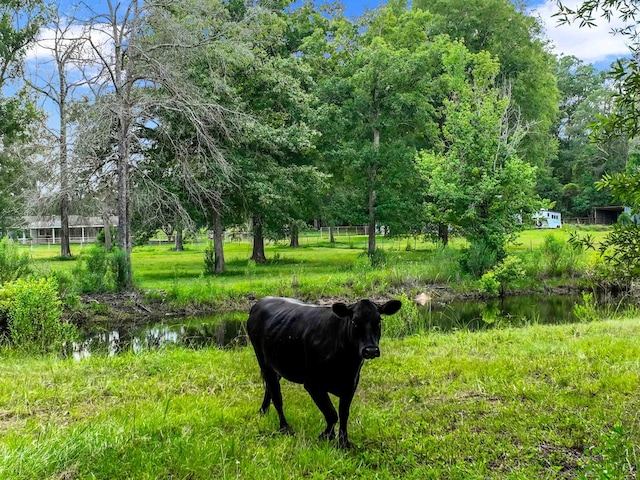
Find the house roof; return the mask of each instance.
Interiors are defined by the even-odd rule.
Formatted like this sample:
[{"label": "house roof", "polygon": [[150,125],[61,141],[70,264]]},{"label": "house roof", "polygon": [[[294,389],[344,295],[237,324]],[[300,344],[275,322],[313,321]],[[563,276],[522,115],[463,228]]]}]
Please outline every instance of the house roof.
[{"label": "house roof", "polygon": [[[57,215],[53,215],[49,216],[24,216],[21,222],[16,222],[15,228],[39,229],[50,228],[61,228],[61,218]],[[69,215],[69,228],[92,227],[103,227],[104,223],[102,217],[89,216]],[[118,217],[112,215],[109,220],[112,225],[118,226]]]}]

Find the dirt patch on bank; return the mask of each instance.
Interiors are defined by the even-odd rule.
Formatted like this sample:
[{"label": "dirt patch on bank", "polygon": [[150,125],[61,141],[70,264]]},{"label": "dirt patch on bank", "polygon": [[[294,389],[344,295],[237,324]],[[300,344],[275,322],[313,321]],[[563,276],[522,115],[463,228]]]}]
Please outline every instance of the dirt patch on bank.
[{"label": "dirt patch on bank", "polygon": [[79,305],[65,309],[64,315],[67,320],[79,326],[95,324],[107,324],[115,326],[122,325],[131,325],[156,322],[166,318],[192,316],[202,313],[204,315],[207,311],[199,312],[191,307],[181,307],[166,301],[166,295],[162,292],[154,292],[153,296],[143,292],[133,291],[129,292],[93,294],[86,294],[81,297]]}]

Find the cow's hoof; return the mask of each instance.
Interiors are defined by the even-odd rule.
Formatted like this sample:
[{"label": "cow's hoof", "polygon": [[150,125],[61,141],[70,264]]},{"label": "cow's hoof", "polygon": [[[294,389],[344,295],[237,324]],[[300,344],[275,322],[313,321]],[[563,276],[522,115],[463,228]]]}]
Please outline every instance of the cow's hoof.
[{"label": "cow's hoof", "polygon": [[319,440],[324,441],[331,441],[335,439],[335,433],[332,429],[331,431],[323,431],[319,436]]},{"label": "cow's hoof", "polygon": [[294,434],[294,430],[288,425],[284,425],[286,426],[281,426],[279,430],[280,432],[281,433],[287,435],[292,435]]},{"label": "cow's hoof", "polygon": [[269,407],[265,408],[260,408],[259,413],[261,415],[266,415],[268,413]]},{"label": "cow's hoof", "polygon": [[347,440],[345,441],[343,440],[338,442],[338,447],[342,449],[348,450],[353,448],[353,444],[349,441]]},{"label": "cow's hoof", "polygon": [[346,436],[341,434],[338,437],[338,447],[344,449],[351,449],[353,446]]}]

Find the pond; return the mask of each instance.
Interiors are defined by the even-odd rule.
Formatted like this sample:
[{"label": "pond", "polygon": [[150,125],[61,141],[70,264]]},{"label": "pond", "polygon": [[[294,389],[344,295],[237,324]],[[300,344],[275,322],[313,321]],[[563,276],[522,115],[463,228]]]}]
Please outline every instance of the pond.
[{"label": "pond", "polygon": [[[195,348],[213,346],[228,348],[248,345],[245,323],[248,312],[233,312],[213,316],[124,328],[82,332],[80,341],[73,344],[67,354],[78,360],[97,353],[111,355],[130,350],[136,353],[161,348],[168,345],[177,345]],[[512,295],[503,299],[479,300],[459,300],[443,305],[424,306],[419,309],[427,329],[442,331],[467,330],[471,331],[504,327],[518,327],[534,324],[557,324],[577,322],[573,306],[584,303],[580,295]],[[613,298],[600,298],[598,302],[598,309],[602,315],[620,314],[631,306],[627,301]]]}]

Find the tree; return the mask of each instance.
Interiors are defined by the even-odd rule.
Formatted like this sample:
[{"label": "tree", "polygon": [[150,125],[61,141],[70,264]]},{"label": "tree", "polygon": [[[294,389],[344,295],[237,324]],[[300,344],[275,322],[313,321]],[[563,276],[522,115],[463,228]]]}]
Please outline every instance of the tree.
[{"label": "tree", "polygon": [[633,2],[627,2],[623,0],[588,0],[572,8],[557,0],[558,9],[557,16],[561,25],[578,22],[581,28],[588,28],[595,25],[599,16],[600,21],[607,21],[617,16],[625,26],[612,28],[612,34],[623,36],[627,40],[631,55],[627,58],[618,59],[612,67],[611,74],[615,82],[615,92],[614,96],[615,110],[609,115],[599,120],[595,138],[601,138],[615,134],[623,133],[632,139],[640,133],[640,107],[636,101],[637,95],[640,91],[640,65],[636,60],[635,55],[640,49],[640,33],[637,28],[640,17],[640,8]]},{"label": "tree", "polygon": [[[88,39],[100,69],[98,77],[101,81],[93,85],[94,93],[101,100],[94,103],[91,114],[96,124],[102,124],[102,128],[94,128],[93,133],[103,135],[102,141],[94,137],[94,143],[104,146],[110,138],[111,152],[106,158],[94,158],[101,162],[96,171],[105,171],[105,164],[112,164],[113,168],[106,169],[115,176],[118,199],[118,245],[125,253],[128,264],[127,286],[131,286],[130,256],[132,245],[132,192],[151,177],[145,176],[144,163],[147,148],[143,132],[156,122],[160,111],[178,112],[194,132],[193,142],[185,145],[173,144],[176,150],[173,174],[192,190],[201,190],[205,187],[199,182],[197,173],[202,169],[215,171],[220,177],[225,175],[227,164],[218,147],[217,136],[210,133],[226,130],[226,109],[205,96],[193,81],[192,66],[209,44],[217,43],[222,53],[227,53],[234,38],[229,30],[214,28],[210,20],[227,14],[221,3],[201,3],[189,0],[181,2],[149,2],[142,4],[135,0],[126,4],[107,0],[108,12],[94,16],[87,26]],[[155,191],[155,199],[161,199],[166,192],[160,186]],[[169,195],[174,207],[179,207],[180,201]],[[152,187],[157,186],[150,180],[146,185]],[[96,38],[107,39],[102,44]]]},{"label": "tree", "polygon": [[[44,54],[44,58],[38,57],[26,80],[28,85],[57,109],[58,118],[55,127],[48,128],[50,134],[55,140],[58,157],[57,170],[50,171],[47,179],[40,180],[47,183],[51,191],[57,191],[61,224],[60,242],[61,246],[61,257],[71,258],[69,222],[69,212],[71,199],[69,161],[71,117],[70,110],[78,88],[90,81],[78,73],[78,62],[81,61],[83,50],[87,44],[87,39],[76,33],[77,26],[72,18],[63,18],[59,10],[53,18],[46,36],[35,41],[36,47]],[[50,180],[57,180],[57,185],[49,185]]]},{"label": "tree", "polygon": [[[417,147],[430,146],[435,141],[436,121],[433,104],[436,100],[439,52],[448,41],[444,38],[428,39],[431,15],[425,12],[407,10],[405,1],[391,1],[388,5],[370,13],[354,24],[338,14],[331,24],[309,38],[303,47],[304,57],[318,73],[319,128],[322,132],[320,149],[328,172],[332,173],[337,190],[354,189],[353,196],[359,199],[357,205],[352,206],[351,218],[365,218],[369,225],[368,254],[373,255],[376,249],[376,233],[379,226],[388,226],[396,234],[407,232],[406,220],[413,219],[420,224],[419,206],[421,202],[414,183],[417,177],[413,160]],[[334,210],[328,217],[340,216],[340,212]],[[336,207],[345,202],[335,202]]]},{"label": "tree", "polygon": [[33,42],[40,28],[45,23],[47,12],[40,0],[0,0],[0,176],[0,227],[12,217],[22,214],[17,204],[21,190],[28,186],[23,175],[26,166],[22,148],[27,142],[30,136],[30,131],[35,130],[34,123],[38,117],[38,113],[29,100],[24,91],[9,97],[4,96],[5,86],[20,75],[26,51]]},{"label": "tree", "polygon": [[559,99],[554,72],[554,58],[547,50],[547,46],[539,20],[526,13],[524,3],[507,0],[415,0],[412,7],[425,9],[435,14],[434,32],[448,34],[451,38],[461,40],[472,53],[489,52],[500,61],[500,70],[495,80],[500,87],[509,89],[514,106],[509,113],[518,117],[509,120],[521,121],[530,127],[518,147],[518,155],[529,164],[542,167],[556,155],[552,126],[557,116]]},{"label": "tree", "polygon": [[0,88],[4,87],[7,81],[18,77],[21,71],[26,50],[35,39],[41,27],[46,21],[47,12],[41,0],[0,0],[0,37],[3,41],[0,45]]},{"label": "tree", "polygon": [[[637,28],[640,18],[640,8],[633,2],[626,2],[622,0],[586,0],[576,8],[571,8],[561,2],[557,2],[559,10],[557,14],[561,24],[579,22],[581,28],[595,26],[599,15],[601,21],[607,21],[617,16],[625,26],[613,29],[612,34],[624,36],[628,42],[631,54],[629,58],[617,60],[613,66],[611,74],[614,80],[613,110],[609,115],[594,118],[592,139],[600,144],[622,135],[634,139],[640,132],[640,108],[636,100],[640,92],[640,66],[637,61],[637,53],[640,47],[640,33]],[[627,225],[616,225],[601,247],[601,251],[613,269],[611,277],[614,282],[626,284],[631,280],[640,276],[640,228],[637,223],[633,222]],[[629,162],[625,171],[610,175],[605,174],[597,185],[599,189],[610,188],[613,196],[630,208],[632,214],[640,214],[640,168],[633,162]]]},{"label": "tree", "polygon": [[249,221],[253,232],[253,247],[251,259],[259,263],[266,262],[264,247],[265,238],[280,239],[295,233],[295,228],[313,215],[313,211],[324,191],[324,177],[313,164],[315,132],[308,121],[312,118],[310,86],[312,81],[309,68],[293,50],[297,49],[295,39],[287,39],[296,30],[294,21],[277,8],[264,12],[252,25],[254,34],[249,61],[235,72],[234,83],[239,100],[239,108],[245,115],[245,121],[240,124],[241,132],[229,150],[229,157],[238,173],[234,178],[237,188],[229,192],[228,202]]},{"label": "tree", "polygon": [[556,128],[559,144],[558,158],[551,162],[554,176],[558,181],[556,196],[559,208],[568,216],[590,216],[594,206],[609,204],[612,200],[609,191],[595,188],[594,182],[600,179],[605,172],[611,174],[623,171],[627,162],[629,145],[626,135],[612,136],[598,146],[590,141],[591,125],[596,117],[609,115],[613,110],[613,91],[610,87],[605,73],[597,71],[593,66],[585,64],[575,57],[560,57],[558,61],[558,84],[561,92],[560,115]]},{"label": "tree", "polygon": [[518,217],[533,209],[534,203],[535,169],[517,156],[517,147],[524,134],[524,126],[509,124],[509,97],[494,85],[499,69],[499,63],[486,52],[476,54],[470,53],[462,44],[452,46],[443,57],[445,73],[442,78],[449,91],[443,110],[442,143],[435,149],[421,151],[417,161],[426,183],[427,209],[435,222],[460,228],[471,244],[467,267],[478,276],[504,257],[506,243],[519,226]]}]

